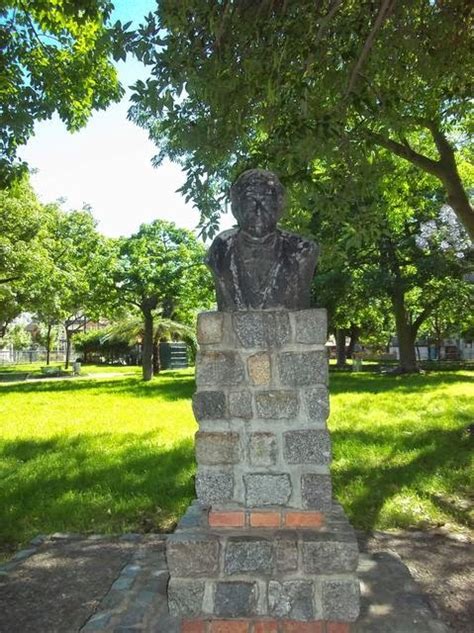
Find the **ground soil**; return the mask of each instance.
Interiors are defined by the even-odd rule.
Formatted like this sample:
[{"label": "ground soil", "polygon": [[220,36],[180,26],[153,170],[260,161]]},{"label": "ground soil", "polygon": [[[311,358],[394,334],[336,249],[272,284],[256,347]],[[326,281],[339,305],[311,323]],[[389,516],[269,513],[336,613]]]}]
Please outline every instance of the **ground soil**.
[{"label": "ground soil", "polygon": [[474,633],[474,600],[473,596],[474,578],[474,551],[472,535],[467,533],[449,532],[445,530],[434,530],[432,531],[422,531],[376,532],[372,535],[358,534],[361,549],[370,553],[385,551],[399,556],[430,600],[431,605],[438,618],[448,625],[454,633]]}]

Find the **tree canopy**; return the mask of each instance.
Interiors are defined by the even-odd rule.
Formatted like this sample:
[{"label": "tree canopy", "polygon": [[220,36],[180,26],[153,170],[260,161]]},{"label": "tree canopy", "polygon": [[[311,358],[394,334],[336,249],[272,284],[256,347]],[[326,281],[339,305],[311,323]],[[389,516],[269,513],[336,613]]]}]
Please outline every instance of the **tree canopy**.
[{"label": "tree canopy", "polygon": [[110,24],[110,16],[113,5],[109,0],[32,0],[25,2],[18,0],[0,0],[0,45],[2,52],[0,63],[0,185],[5,186],[24,166],[16,160],[18,147],[26,142],[33,132],[34,122],[49,118],[56,112],[71,132],[81,128],[86,122],[93,110],[104,109],[112,102],[120,100],[123,93],[112,60],[124,57],[125,42],[130,38],[120,23]]},{"label": "tree canopy", "polygon": [[466,193],[473,173],[460,168],[460,161],[469,154],[468,135],[472,125],[470,72],[473,61],[473,6],[461,0],[418,0],[409,3],[392,0],[345,2],[338,0],[287,2],[283,0],[235,1],[204,3],[198,0],[160,1],[154,14],[148,16],[135,41],[135,52],[150,67],[151,79],[136,84],[130,116],[147,130],[159,148],[156,163],[166,155],[183,163],[188,178],[182,190],[204,213],[204,223],[215,229],[226,186],[242,168],[256,164],[278,170],[286,184],[308,181],[317,186],[319,161],[323,160],[327,169],[342,153],[359,156],[385,148],[442,182],[445,197],[472,238],[474,234],[474,214]]}]

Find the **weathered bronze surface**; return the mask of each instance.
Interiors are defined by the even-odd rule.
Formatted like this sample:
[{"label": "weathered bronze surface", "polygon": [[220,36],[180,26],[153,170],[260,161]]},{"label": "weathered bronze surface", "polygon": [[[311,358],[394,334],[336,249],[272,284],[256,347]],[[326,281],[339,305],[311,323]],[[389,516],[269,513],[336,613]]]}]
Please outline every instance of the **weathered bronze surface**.
[{"label": "weathered bronze surface", "polygon": [[284,202],[284,190],[276,175],[268,170],[252,169],[243,173],[231,187],[231,199],[232,211],[240,228],[226,231],[217,236],[209,249],[207,262],[213,274],[216,287],[218,310],[223,311],[281,308],[292,310],[309,308],[311,284],[316,264],[318,251],[315,243],[300,236],[277,229],[277,223],[283,212]]}]

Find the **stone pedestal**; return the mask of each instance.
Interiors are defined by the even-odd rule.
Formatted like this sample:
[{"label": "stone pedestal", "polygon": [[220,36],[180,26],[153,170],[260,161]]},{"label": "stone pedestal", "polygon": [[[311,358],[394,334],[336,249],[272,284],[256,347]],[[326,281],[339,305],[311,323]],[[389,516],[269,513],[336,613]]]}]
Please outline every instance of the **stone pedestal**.
[{"label": "stone pedestal", "polygon": [[327,331],[325,310],[277,311],[216,312],[200,314],[198,322],[199,351],[196,362],[197,391],[192,404],[200,428],[196,436],[197,475],[196,484],[197,499],[167,541],[167,557],[170,574],[168,597],[170,612],[182,619],[181,630],[186,633],[345,633],[359,614],[359,586],[356,575],[358,551],[355,535],[339,505],[333,502],[330,476],[331,444],[326,425],[329,410],[327,356],[325,346]]}]

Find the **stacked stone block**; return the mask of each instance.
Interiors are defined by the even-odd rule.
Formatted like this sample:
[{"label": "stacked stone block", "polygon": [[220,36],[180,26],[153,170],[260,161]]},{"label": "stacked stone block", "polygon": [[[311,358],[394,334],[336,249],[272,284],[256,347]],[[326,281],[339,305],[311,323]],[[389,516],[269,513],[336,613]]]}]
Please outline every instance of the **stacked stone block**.
[{"label": "stacked stone block", "polygon": [[328,631],[336,625],[347,628],[358,615],[359,596],[356,575],[358,552],[355,536],[340,506],[333,503],[330,477],[331,445],[326,423],[329,411],[325,311],[321,310],[281,311],[215,312],[201,314],[198,321],[198,340],[200,347],[196,362],[197,391],[192,402],[199,429],[196,438],[196,489],[198,500],[189,510],[166,545],[170,572],[169,605],[172,613],[182,618],[182,631],[222,632],[293,631]]}]

